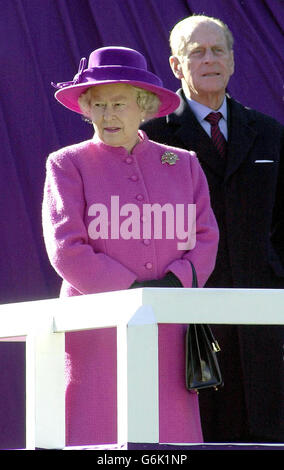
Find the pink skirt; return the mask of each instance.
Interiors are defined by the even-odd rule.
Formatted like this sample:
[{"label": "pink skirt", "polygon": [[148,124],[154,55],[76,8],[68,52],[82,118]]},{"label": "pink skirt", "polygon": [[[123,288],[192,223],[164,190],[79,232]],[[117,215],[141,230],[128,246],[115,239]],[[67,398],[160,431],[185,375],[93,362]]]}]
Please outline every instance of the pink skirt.
[{"label": "pink skirt", "polygon": [[[66,333],[66,446],[115,444],[117,440],[117,404],[116,393],[117,389],[116,378],[117,369],[116,364],[116,328],[108,328],[104,329]],[[158,328],[159,360],[159,443],[203,443],[201,426],[198,399],[198,394],[189,392],[185,387],[185,325],[178,325],[160,324]]]}]

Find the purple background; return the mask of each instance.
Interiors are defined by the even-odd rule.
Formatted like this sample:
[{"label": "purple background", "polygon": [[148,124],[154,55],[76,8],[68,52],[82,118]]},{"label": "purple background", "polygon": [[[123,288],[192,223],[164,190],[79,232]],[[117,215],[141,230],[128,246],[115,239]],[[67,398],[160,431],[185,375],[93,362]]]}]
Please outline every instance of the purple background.
[{"label": "purple background", "polygon": [[[114,45],[133,47],[146,55],[149,69],[161,77],[165,86],[175,91],[180,84],[173,76],[168,64],[169,49],[168,42],[169,31],[177,21],[193,13],[203,13],[220,18],[228,24],[234,35],[236,71],[229,84],[228,91],[236,99],[247,105],[272,116],[284,123],[283,98],[284,0],[146,0],[142,1],[132,0],[10,0],[1,2],[0,29],[0,52],[1,68],[0,91],[1,192],[0,203],[1,216],[0,271],[0,304],[57,297],[61,281],[50,266],[44,248],[41,226],[41,205],[47,155],[54,150],[90,137],[93,129],[81,120],[80,116],[65,109],[53,99],[54,90],[49,83],[71,80],[76,73],[81,57],[88,57],[91,51],[101,46]],[[24,389],[22,350],[17,343],[8,343],[11,352],[8,356],[3,342],[0,346],[1,369],[0,380],[0,448],[22,447],[24,443],[23,395]],[[7,412],[7,404],[14,403],[13,412]]]}]

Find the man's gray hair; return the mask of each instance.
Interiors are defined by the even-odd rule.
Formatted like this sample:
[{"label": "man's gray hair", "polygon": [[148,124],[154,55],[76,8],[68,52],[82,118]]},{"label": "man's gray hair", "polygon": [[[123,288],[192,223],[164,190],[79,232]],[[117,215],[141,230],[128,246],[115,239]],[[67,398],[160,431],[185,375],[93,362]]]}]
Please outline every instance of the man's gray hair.
[{"label": "man's gray hair", "polygon": [[193,15],[183,19],[174,26],[171,32],[170,37],[170,44],[171,50],[173,55],[181,56],[185,54],[186,48],[189,41],[192,33],[196,26],[202,23],[214,23],[222,28],[226,41],[229,50],[232,50],[234,41],[233,36],[227,25],[219,19],[213,17],[209,17],[204,15]]}]

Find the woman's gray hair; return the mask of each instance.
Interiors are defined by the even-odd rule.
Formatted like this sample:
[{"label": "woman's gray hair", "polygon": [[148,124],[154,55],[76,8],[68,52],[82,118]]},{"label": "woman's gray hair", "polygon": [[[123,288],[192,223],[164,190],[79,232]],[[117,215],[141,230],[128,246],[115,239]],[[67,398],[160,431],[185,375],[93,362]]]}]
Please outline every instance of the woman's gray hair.
[{"label": "woman's gray hair", "polygon": [[144,111],[147,118],[148,119],[154,116],[158,111],[161,103],[160,100],[156,94],[150,91],[138,87],[134,87],[137,91],[137,103],[141,110]]},{"label": "woman's gray hair", "polygon": [[[128,84],[126,85],[131,87],[137,91],[137,103],[140,109],[145,112],[145,118],[149,119],[155,115],[158,111],[160,106],[160,100],[156,94],[145,89],[134,86]],[[90,118],[90,110],[93,96],[92,93],[92,89],[93,87],[89,87],[86,92],[82,93],[78,100],[79,105],[85,117],[89,120]]]},{"label": "woman's gray hair", "polygon": [[187,45],[190,39],[192,33],[196,26],[202,23],[214,23],[220,27],[223,30],[226,41],[228,48],[228,50],[232,50],[234,41],[233,36],[227,25],[219,19],[213,17],[209,17],[204,15],[193,15],[183,19],[175,25],[171,32],[170,37],[170,44],[172,55],[183,56],[186,52]]}]

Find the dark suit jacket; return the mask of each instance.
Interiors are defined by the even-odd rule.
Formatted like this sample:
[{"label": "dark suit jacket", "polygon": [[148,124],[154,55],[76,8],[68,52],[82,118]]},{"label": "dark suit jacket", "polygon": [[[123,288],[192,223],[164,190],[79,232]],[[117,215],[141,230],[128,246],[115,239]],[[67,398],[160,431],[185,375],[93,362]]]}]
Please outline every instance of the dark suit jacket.
[{"label": "dark suit jacket", "polygon": [[[220,241],[215,269],[205,287],[266,288],[284,288],[284,127],[273,119],[254,110],[247,108],[228,96],[228,153],[225,161],[221,159],[208,136],[196,119],[185,99],[183,92],[178,90],[181,100],[179,108],[171,115],[146,122],[142,128],[152,140],[195,151],[207,178],[211,195],[211,202],[220,230]],[[205,441],[214,442],[243,441],[264,442],[270,439],[276,442],[284,442],[284,393],[283,354],[284,328],[277,326],[221,326],[215,325],[213,329],[221,345],[219,357],[225,385],[217,393],[201,392],[199,399]]]},{"label": "dark suit jacket", "polygon": [[207,287],[267,288],[272,287],[284,287],[284,127],[272,118],[243,106],[228,96],[228,153],[226,161],[222,161],[210,138],[198,122],[187,103],[181,90],[178,90],[181,100],[179,108],[171,115],[146,122],[141,127],[152,140],[195,151],[207,178],[211,195],[211,202],[220,230],[220,241],[215,270],[207,283]]}]

